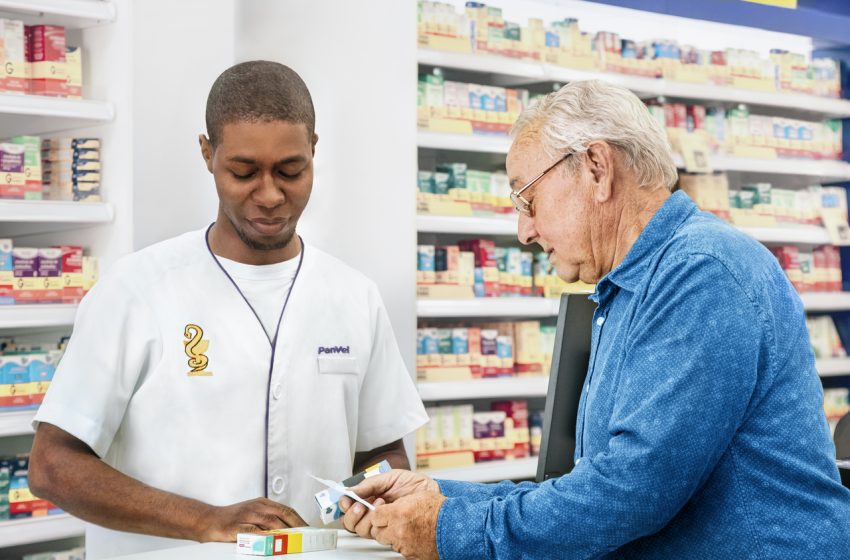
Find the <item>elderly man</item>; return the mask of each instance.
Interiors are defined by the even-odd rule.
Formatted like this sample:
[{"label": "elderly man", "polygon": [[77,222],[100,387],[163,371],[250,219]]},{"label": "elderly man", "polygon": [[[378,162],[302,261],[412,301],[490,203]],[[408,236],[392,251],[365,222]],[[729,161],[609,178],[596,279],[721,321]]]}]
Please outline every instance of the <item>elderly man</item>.
[{"label": "elderly man", "polygon": [[519,218],[519,240],[542,245],[564,281],[597,282],[589,370],[578,413],[574,470],[568,475],[541,483],[481,484],[441,481],[398,469],[353,488],[380,505],[374,513],[346,500],[346,528],[389,544],[407,557],[456,559],[475,558],[846,558],[850,541],[850,492],[840,484],[801,302],[772,255],[760,244],[698,208],[682,191],[671,194],[677,176],[665,135],[636,96],[623,89],[595,81],[571,83],[526,111],[515,124],[507,165]]}]

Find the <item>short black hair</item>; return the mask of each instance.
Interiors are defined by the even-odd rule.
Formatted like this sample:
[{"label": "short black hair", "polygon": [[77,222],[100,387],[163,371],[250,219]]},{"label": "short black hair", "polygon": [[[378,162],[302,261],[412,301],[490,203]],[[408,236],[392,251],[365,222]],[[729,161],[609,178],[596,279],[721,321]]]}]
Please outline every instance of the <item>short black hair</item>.
[{"label": "short black hair", "polygon": [[259,122],[281,121],[304,124],[312,138],[315,128],[315,111],[310,93],[305,83],[295,71],[284,65],[276,62],[257,60],[237,64],[224,71],[213,84],[207,99],[205,118],[208,136],[211,144],[215,147],[220,140],[222,129],[225,124],[242,121]]}]

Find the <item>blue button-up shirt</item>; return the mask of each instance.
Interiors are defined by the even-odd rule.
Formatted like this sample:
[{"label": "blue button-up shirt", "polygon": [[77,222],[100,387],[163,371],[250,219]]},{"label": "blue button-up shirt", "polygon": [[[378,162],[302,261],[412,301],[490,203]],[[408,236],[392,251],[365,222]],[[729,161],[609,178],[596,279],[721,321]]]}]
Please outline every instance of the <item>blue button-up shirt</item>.
[{"label": "blue button-up shirt", "polygon": [[480,484],[439,481],[446,498],[437,518],[437,544],[441,559],[532,558],[846,559],[850,554],[850,492],[840,484],[802,304],[774,257],[762,245],[699,209],[680,191],[669,198],[647,225],[621,264],[598,282],[589,370],[578,412],[576,466],[570,474],[541,483]]}]

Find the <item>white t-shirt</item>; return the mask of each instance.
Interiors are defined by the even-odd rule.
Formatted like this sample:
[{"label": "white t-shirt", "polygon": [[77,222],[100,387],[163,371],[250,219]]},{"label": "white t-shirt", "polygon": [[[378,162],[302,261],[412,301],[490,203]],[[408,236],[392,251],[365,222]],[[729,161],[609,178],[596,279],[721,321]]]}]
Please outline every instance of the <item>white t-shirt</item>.
[{"label": "white t-shirt", "polygon": [[299,257],[278,263],[263,265],[250,265],[217,256],[218,260],[237,285],[260,319],[269,338],[273,338],[275,333],[282,309],[298,265]]},{"label": "white t-shirt", "polygon": [[[81,440],[110,466],[155,488],[221,506],[263,496],[294,507],[309,524],[322,526],[313,495],[323,488],[307,475],[340,481],[350,476],[354,454],[394,442],[428,421],[413,382],[404,365],[377,287],[360,273],[310,245],[303,246],[303,258],[273,347],[253,312],[213,258],[202,229],[152,246],[117,261],[81,303],[69,345],[34,422],[50,422]],[[91,525],[86,530],[87,557],[91,560],[186,544],[182,541],[118,532]]]}]

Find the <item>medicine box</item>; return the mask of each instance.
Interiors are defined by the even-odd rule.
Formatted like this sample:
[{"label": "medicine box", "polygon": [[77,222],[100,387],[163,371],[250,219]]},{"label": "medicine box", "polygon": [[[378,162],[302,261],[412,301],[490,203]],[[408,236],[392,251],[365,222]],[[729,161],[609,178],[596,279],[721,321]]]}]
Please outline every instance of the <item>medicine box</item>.
[{"label": "medicine box", "polygon": [[[320,516],[324,524],[328,525],[343,515],[337,504],[342,494],[331,489],[325,489],[315,494],[315,499],[320,511]],[[387,472],[392,468],[386,460],[384,460],[349,478],[342,481],[342,485],[347,488],[355,486],[366,479]]]},{"label": "medicine box", "polygon": [[269,556],[337,549],[337,531],[333,529],[324,529],[303,527],[274,530],[255,533],[241,533],[237,535],[237,553],[245,555],[260,556]]}]

